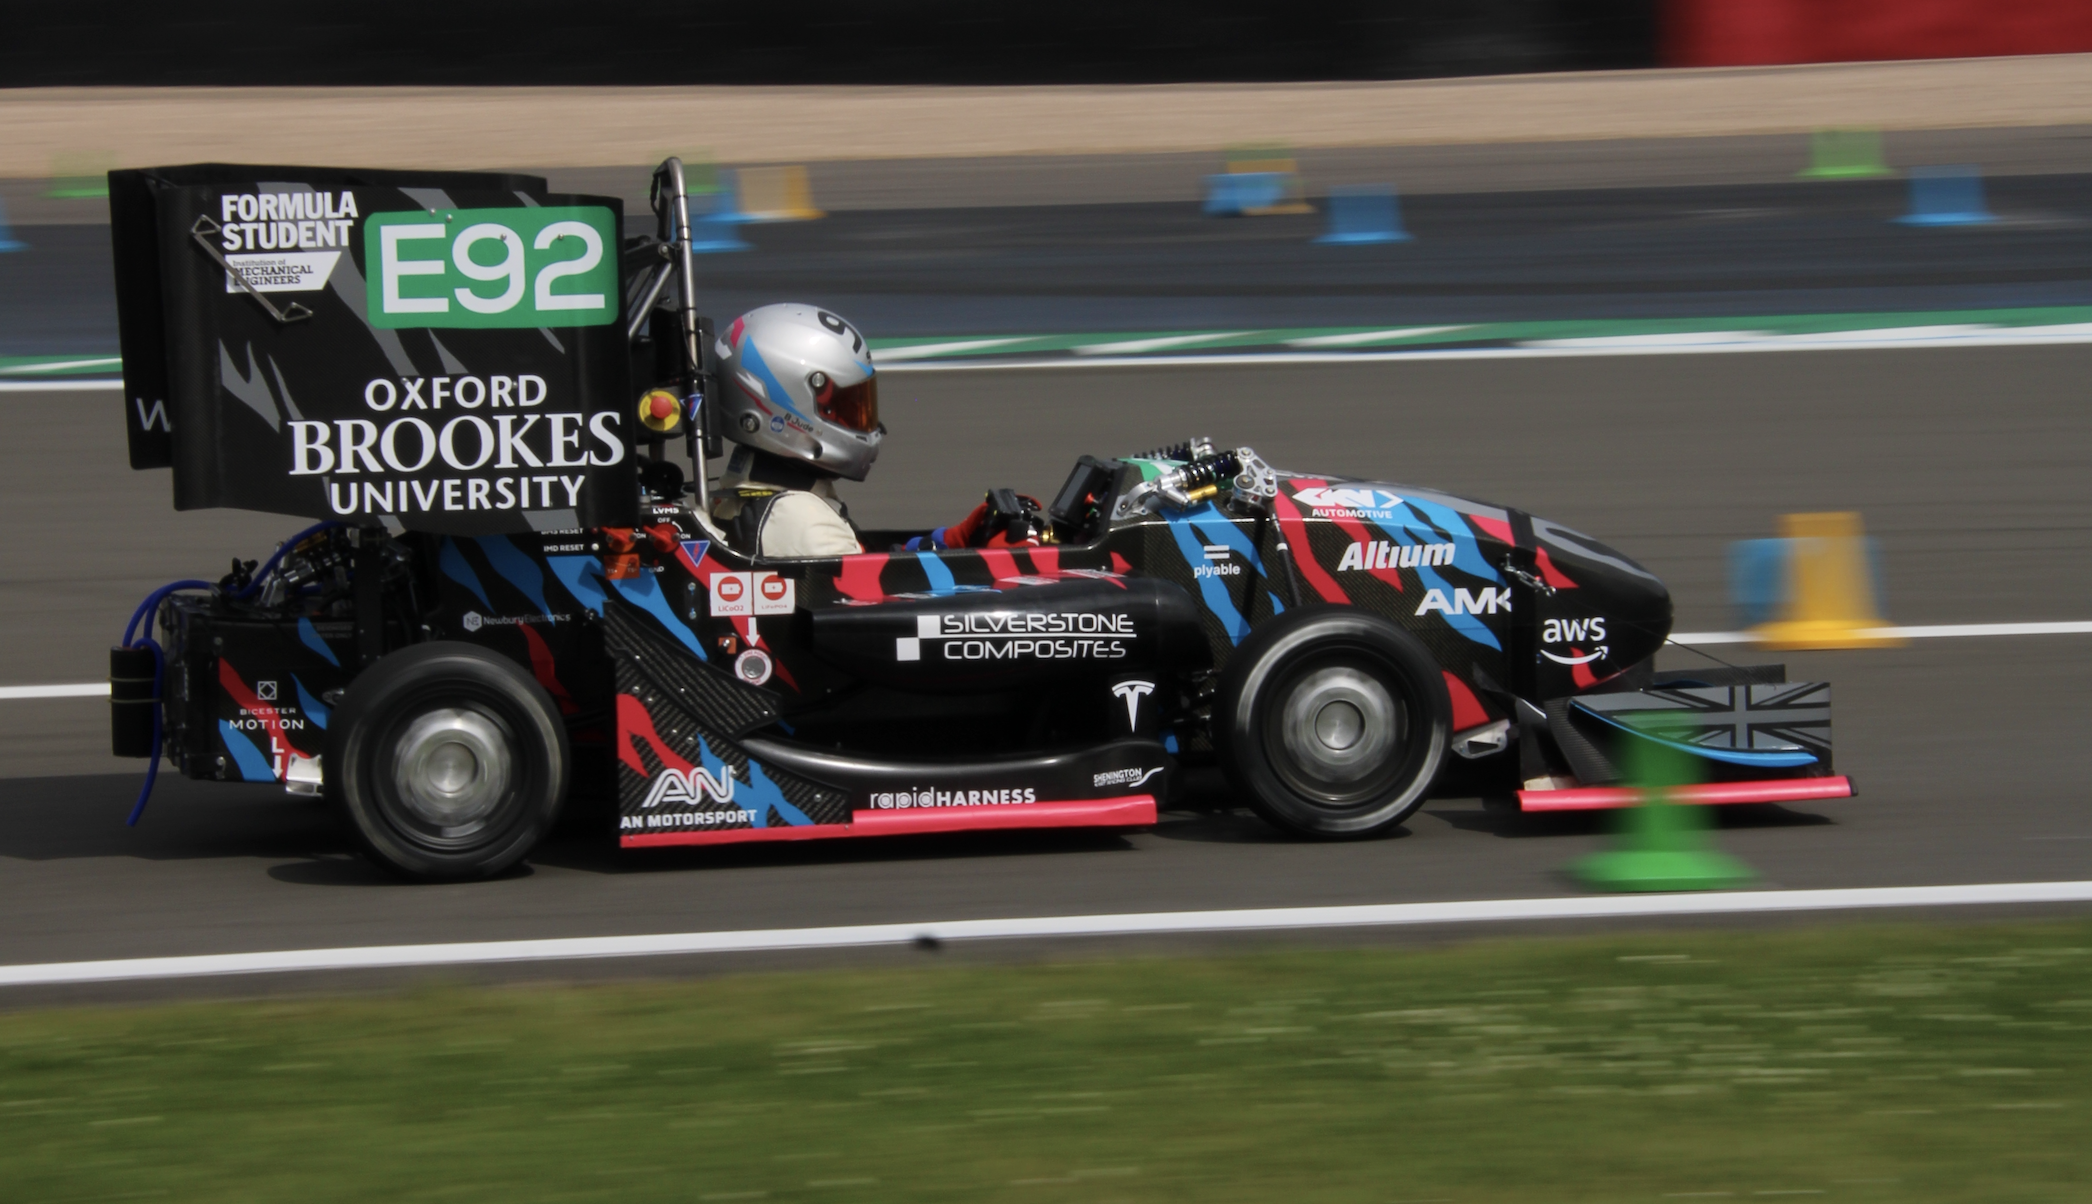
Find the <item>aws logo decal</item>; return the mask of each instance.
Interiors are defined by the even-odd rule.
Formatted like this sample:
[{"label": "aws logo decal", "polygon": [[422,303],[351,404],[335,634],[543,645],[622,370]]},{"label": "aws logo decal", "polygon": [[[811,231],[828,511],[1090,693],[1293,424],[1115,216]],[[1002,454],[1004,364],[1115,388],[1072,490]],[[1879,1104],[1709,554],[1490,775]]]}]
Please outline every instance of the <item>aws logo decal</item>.
[{"label": "aws logo decal", "polygon": [[[1606,621],[1602,616],[1585,619],[1549,619],[1542,624],[1541,639],[1544,644],[1586,645],[1607,640]],[[1560,655],[1542,648],[1541,655],[1553,662],[1565,665],[1584,665],[1609,655],[1609,647],[1599,642],[1594,652],[1581,654],[1576,647],[1571,646],[1569,656]]]}]

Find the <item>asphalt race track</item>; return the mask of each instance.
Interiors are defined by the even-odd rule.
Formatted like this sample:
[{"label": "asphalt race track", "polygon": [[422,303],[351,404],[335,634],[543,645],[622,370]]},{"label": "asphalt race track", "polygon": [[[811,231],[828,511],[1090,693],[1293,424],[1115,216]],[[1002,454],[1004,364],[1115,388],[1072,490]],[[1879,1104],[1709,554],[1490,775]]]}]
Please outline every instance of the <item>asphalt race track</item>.
[{"label": "asphalt race track", "polygon": [[[1079,452],[1119,453],[1201,432],[1256,447],[1278,465],[1441,486],[1524,507],[1594,534],[1643,561],[1673,585],[1681,630],[1727,629],[1726,543],[1769,533],[1784,510],[1859,509],[1882,544],[1889,618],[1911,624],[2084,618],[2092,586],[2092,414],[2083,403],[2092,347],[2052,347],[1290,366],[1185,367],[892,375],[882,409],[894,433],[873,481],[848,493],[866,525],[927,524],[960,515],[991,484],[1050,491]],[[491,884],[396,886],[347,853],[323,810],[266,788],[204,785],[167,777],[139,829],[122,826],[143,766],[103,756],[106,705],[98,700],[0,702],[0,964],[271,949],[1112,912],[1537,896],[1564,893],[1563,865],[1604,842],[1602,818],[1505,816],[1469,799],[1437,801],[1392,839],[1324,846],[1279,839],[1206,780],[1152,833],[975,836],[620,855],[591,821],[573,822],[521,872]],[[1763,886],[1800,888],[2085,878],[2092,865],[2082,682],[2092,636],[1920,640],[1904,649],[1787,656],[1792,672],[1837,683],[1839,769],[1860,781],[1862,798],[1816,806],[1728,813],[1720,842],[1761,871]],[[167,578],[218,573],[230,555],[258,556],[296,523],[252,514],[169,512],[164,474],[125,470],[114,393],[1,394],[0,500],[9,516],[0,593],[0,683],[91,681],[137,597]]]},{"label": "asphalt race track", "polygon": [[[1190,202],[840,212],[819,221],[737,226],[752,251],[700,256],[698,267],[708,313],[724,317],[780,298],[822,303],[878,337],[1363,325],[1459,324],[1497,321],[1932,311],[2092,304],[2092,210],[2083,175],[2009,175],[1985,181],[1995,224],[1928,230],[1899,225],[1909,186],[1896,179],[1418,195],[1402,199],[1402,222],[1415,241],[1367,246],[1316,246],[1328,220],[1319,213],[1234,219],[1206,217]],[[105,225],[21,225],[28,250],[0,257],[0,356],[115,353],[113,274]],[[644,211],[628,228],[652,230]]]}]

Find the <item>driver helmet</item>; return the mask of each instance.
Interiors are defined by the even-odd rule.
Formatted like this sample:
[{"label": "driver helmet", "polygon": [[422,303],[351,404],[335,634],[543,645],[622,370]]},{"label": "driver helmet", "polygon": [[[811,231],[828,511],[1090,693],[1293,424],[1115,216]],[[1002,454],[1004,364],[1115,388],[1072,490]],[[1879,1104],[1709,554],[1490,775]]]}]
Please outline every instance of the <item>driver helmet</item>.
[{"label": "driver helmet", "polygon": [[885,432],[878,415],[875,371],[865,339],[853,326],[831,312],[804,304],[782,303],[760,307],[738,317],[716,341],[719,386],[718,415],[724,438],[775,455],[800,461],[852,481],[866,478]]}]

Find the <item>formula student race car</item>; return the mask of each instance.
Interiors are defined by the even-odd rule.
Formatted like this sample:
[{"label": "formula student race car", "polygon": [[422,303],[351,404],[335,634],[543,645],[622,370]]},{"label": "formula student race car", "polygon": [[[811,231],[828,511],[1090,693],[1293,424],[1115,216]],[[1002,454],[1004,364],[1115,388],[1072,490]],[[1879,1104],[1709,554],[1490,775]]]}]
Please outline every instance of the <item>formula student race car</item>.
[{"label": "formula student race car", "polygon": [[622,846],[696,845],[962,830],[1152,825],[1181,765],[1218,762],[1235,792],[1274,825],[1302,836],[1351,839],[1388,831],[1437,790],[1502,791],[1530,810],[1619,806],[1636,742],[1687,756],[1704,771],[1684,801],[1741,802],[1844,797],[1852,787],[1832,771],[1828,685],[1785,682],[1778,668],[1653,673],[1672,613],[1662,582],[1605,544],[1528,514],[1424,488],[1276,471],[1250,449],[1194,441],[1137,455],[1082,459],[1043,508],[991,493],[1004,547],[906,551],[917,531],[862,531],[863,555],[771,562],[726,545],[698,521],[716,444],[714,335],[699,315],[680,163],[656,171],[653,233],[627,237],[616,199],[554,195],[533,176],[206,166],[111,173],[132,465],[173,467],[177,507],[240,506],[322,520],[220,580],[175,582],[146,598],[112,657],[112,741],[117,754],[169,760],[191,778],[270,783],[327,799],[374,861],[410,879],[484,878],[527,856],[573,794],[614,797]]}]

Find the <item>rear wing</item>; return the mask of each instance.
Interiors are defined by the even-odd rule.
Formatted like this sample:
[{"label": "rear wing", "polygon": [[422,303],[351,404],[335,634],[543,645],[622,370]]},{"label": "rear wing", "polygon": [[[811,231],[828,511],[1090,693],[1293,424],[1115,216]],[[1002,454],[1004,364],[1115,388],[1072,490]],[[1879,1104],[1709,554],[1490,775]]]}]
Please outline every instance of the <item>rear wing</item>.
[{"label": "rear wing", "polygon": [[555,194],[532,175],[207,165],[110,172],[110,199],[131,467],[172,467],[175,508],[231,507],[366,525],[476,535],[634,524],[637,490],[626,414],[631,366],[622,308],[622,206],[619,199]]}]

